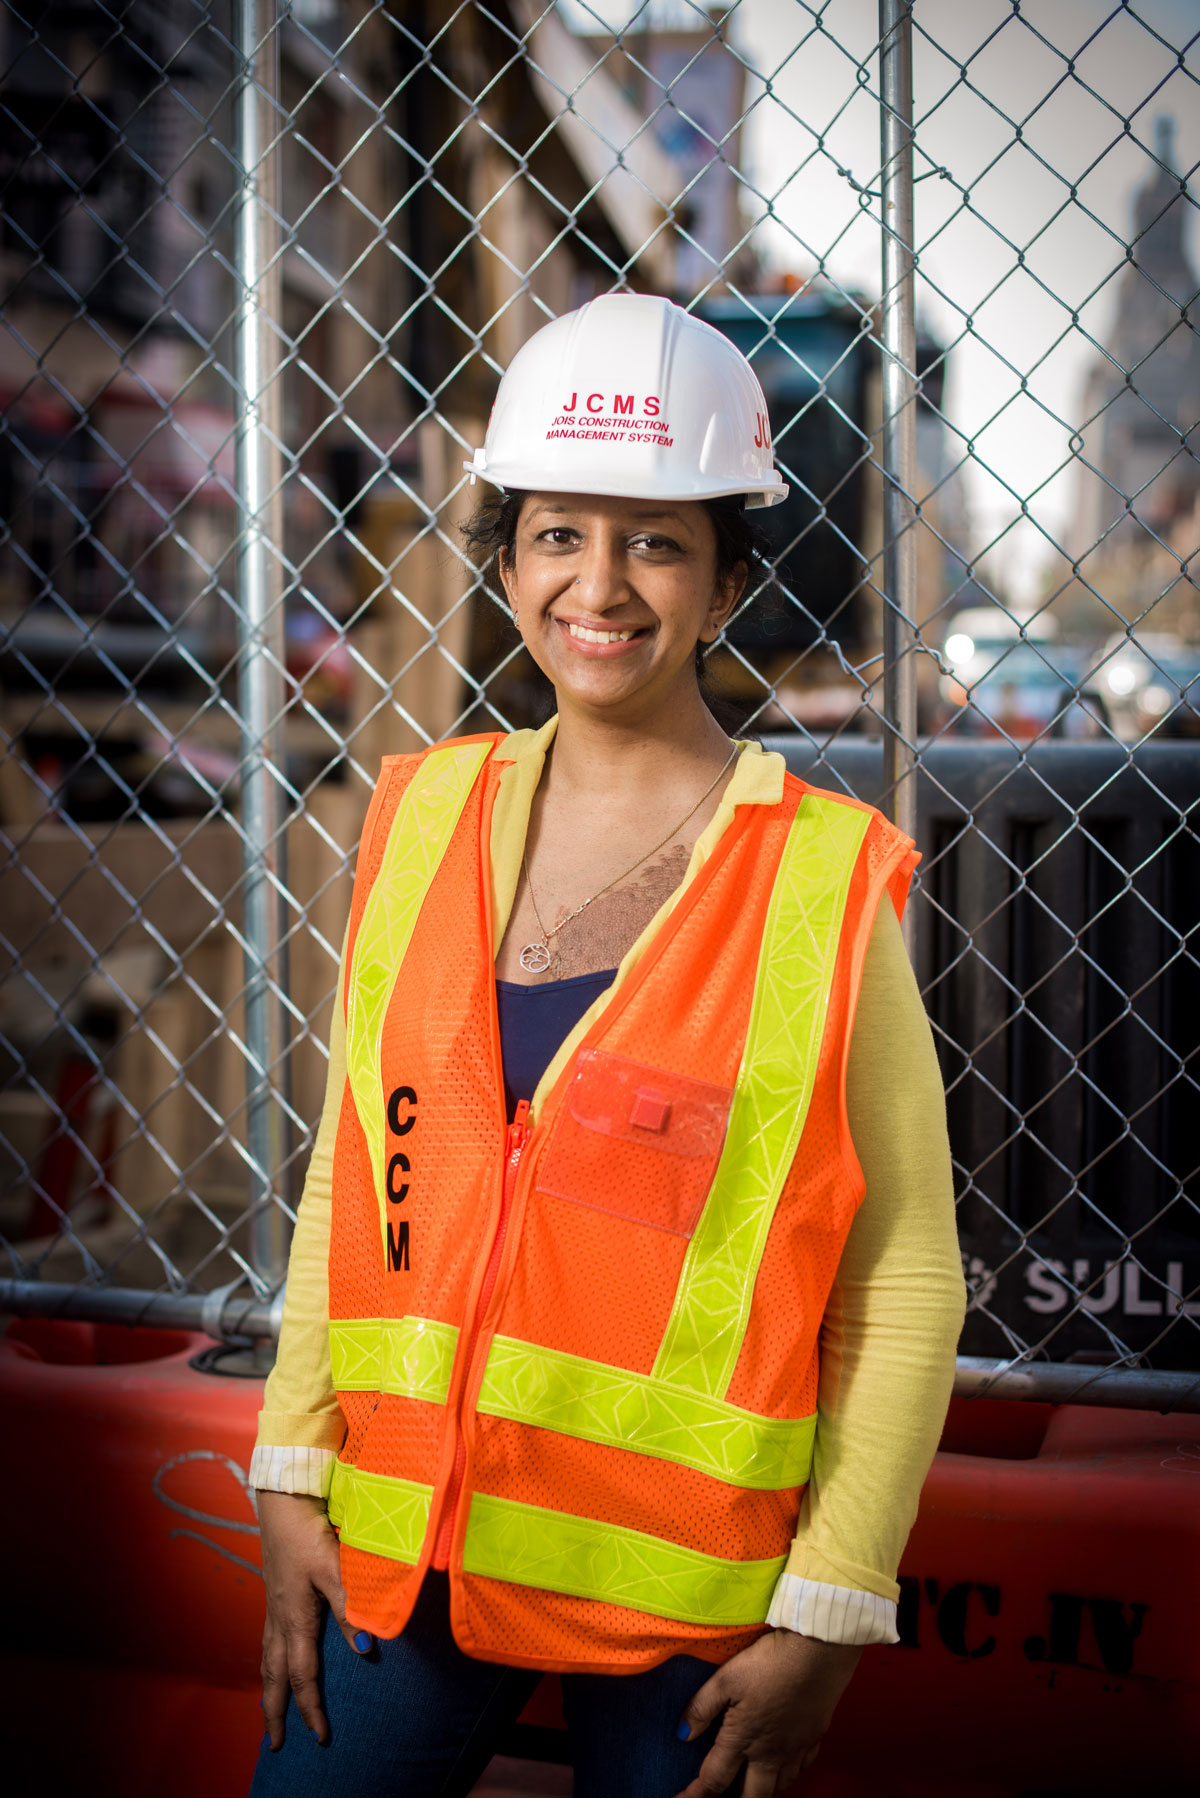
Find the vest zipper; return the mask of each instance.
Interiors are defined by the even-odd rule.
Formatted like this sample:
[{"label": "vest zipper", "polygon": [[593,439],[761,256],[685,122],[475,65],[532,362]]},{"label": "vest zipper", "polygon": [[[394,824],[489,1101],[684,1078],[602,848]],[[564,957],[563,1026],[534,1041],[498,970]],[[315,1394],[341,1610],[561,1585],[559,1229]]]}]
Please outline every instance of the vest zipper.
[{"label": "vest zipper", "polygon": [[510,1210],[521,1160],[530,1132],[528,1121],[529,1101],[520,1101],[506,1134],[505,1158],[500,1215],[466,1345],[463,1376],[456,1412],[456,1444],[455,1459],[431,1562],[433,1569],[448,1569],[466,1460],[466,1445],[463,1419],[471,1365],[482,1321],[494,1291],[505,1241]]}]

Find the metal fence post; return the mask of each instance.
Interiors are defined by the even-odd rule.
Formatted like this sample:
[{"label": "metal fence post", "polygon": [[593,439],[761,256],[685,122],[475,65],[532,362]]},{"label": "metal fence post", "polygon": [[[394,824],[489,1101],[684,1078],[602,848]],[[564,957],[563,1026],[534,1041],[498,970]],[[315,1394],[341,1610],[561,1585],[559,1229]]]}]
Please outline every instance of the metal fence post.
[{"label": "metal fence post", "polygon": [[[883,531],[883,804],[897,826],[914,836],[917,810],[915,773],[917,714],[915,643],[916,555],[913,494],[916,465],[916,440],[912,60],[912,0],[879,0],[882,288],[881,292]],[[906,917],[911,954],[912,909]]]},{"label": "metal fence post", "polygon": [[280,308],[280,225],[277,183],[278,89],[278,0],[238,0],[236,15],[237,87],[235,97],[236,166],[234,365],[237,396],[236,468],[240,518],[236,563],[239,633],[239,708],[241,719],[241,793],[244,842],[245,1048],[247,1059],[247,1138],[253,1193],[250,1257],[268,1287],[283,1274],[284,1216],[274,1199],[276,1178],[285,1161],[285,1095],[280,1091],[286,1038],[279,963],[285,816],[282,728],[284,677]]}]

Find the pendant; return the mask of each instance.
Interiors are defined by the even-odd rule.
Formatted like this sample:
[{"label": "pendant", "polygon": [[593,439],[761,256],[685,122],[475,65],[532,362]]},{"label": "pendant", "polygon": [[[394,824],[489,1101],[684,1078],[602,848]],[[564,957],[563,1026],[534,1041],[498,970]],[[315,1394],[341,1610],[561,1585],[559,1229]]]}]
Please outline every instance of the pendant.
[{"label": "pendant", "polygon": [[538,974],[545,971],[550,966],[551,952],[546,942],[535,942],[526,945],[520,952],[519,961],[523,970],[532,974]]}]

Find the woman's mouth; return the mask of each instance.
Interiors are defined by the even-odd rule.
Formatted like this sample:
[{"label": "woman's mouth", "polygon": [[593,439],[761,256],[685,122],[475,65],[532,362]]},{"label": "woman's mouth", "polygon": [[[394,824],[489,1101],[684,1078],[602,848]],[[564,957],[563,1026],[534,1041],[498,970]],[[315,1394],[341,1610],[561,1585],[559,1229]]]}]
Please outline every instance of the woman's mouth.
[{"label": "woman's mouth", "polygon": [[595,626],[562,618],[554,620],[581,652],[593,654],[606,651],[610,654],[618,654],[627,651],[628,647],[649,635],[649,628],[628,626],[608,627]]},{"label": "woman's mouth", "polygon": [[628,641],[636,634],[632,628],[616,630],[587,627],[568,622],[567,628],[571,636],[580,640],[597,643],[607,643],[615,641]]}]

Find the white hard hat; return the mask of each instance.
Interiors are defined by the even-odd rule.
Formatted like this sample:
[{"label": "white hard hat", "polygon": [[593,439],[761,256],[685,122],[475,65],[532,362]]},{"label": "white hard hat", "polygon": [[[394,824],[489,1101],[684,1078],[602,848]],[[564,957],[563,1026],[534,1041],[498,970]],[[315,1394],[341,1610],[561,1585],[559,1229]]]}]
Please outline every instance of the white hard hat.
[{"label": "white hard hat", "polygon": [[785,498],[789,489],[774,466],[767,407],[760,384],[747,360],[726,336],[663,297],[622,294],[600,297],[542,328],[520,349],[502,378],[483,445],[464,468],[502,489],[554,491],[624,497],[697,500],[744,494],[747,507],[772,506]]}]

